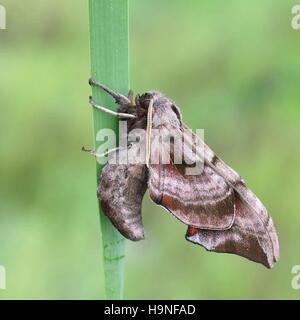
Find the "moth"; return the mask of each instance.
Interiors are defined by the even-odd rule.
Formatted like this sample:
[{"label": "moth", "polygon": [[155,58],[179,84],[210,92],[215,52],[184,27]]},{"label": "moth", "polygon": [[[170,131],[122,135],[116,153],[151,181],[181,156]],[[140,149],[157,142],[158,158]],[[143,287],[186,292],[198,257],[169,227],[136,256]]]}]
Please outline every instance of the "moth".
[{"label": "moth", "polygon": [[[155,148],[154,138],[157,133],[153,133],[157,129],[166,131],[175,130],[182,139],[190,135],[191,131],[183,122],[180,110],[173,101],[157,91],[149,91],[141,95],[137,95],[134,100],[131,90],[127,96],[117,93],[100,83],[91,79],[88,84],[101,88],[114,98],[119,107],[119,111],[115,112],[96,104],[90,96],[90,103],[93,107],[109,113],[127,121],[128,131],[138,128],[146,131],[146,162],[122,164],[108,161],[102,171],[97,190],[97,194],[105,214],[124,237],[130,240],[137,241],[144,239],[144,230],[141,212],[142,199],[147,189],[153,202],[162,207],[187,226],[186,240],[202,246],[207,250],[222,253],[232,253],[262,264],[270,269],[279,258],[279,243],[277,233],[271,217],[262,203],[233,169],[226,164],[197,136],[193,135],[188,144],[183,149],[183,155],[188,158],[195,153],[195,144],[200,143],[203,147],[203,155],[201,159],[194,156],[195,162],[202,161],[203,168],[200,174],[184,174],[190,165],[184,161],[180,165],[173,162],[177,143],[170,141],[171,146],[169,152],[171,161],[167,163],[162,162],[162,148]],[[139,150],[134,142],[126,152],[134,158]],[[116,158],[122,158],[124,151],[120,149],[113,152]],[[154,154],[159,161],[153,164],[150,160]]]}]

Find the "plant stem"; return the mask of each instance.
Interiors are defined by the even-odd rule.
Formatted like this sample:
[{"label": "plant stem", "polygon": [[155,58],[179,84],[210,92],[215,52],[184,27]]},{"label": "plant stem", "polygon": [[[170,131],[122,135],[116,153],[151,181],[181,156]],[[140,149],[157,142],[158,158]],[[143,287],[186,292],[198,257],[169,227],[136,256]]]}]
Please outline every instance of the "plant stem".
[{"label": "plant stem", "polygon": [[[128,0],[89,0],[90,30],[91,64],[91,70],[92,78],[97,81],[102,83],[116,91],[126,95],[128,93],[129,85],[128,46]],[[106,299],[123,299],[124,284],[125,240],[103,213],[99,205],[100,216],[100,220],[102,235],[103,259],[105,282]],[[118,136],[118,119],[99,110],[93,110],[95,147],[98,148],[99,143],[96,139],[96,135],[99,130],[105,128],[113,129]],[[97,88],[93,88],[92,91],[94,101],[102,105],[110,108],[116,110],[117,106],[109,95]],[[97,163],[97,181],[99,184],[99,177],[101,173],[102,167]]]}]

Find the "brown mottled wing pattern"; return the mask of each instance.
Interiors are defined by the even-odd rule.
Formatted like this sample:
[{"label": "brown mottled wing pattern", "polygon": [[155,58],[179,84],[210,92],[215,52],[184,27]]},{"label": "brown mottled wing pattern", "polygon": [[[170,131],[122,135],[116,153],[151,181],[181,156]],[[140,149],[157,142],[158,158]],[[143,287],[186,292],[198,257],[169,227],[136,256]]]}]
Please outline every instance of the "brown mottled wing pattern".
[{"label": "brown mottled wing pattern", "polygon": [[277,233],[271,217],[262,203],[256,196],[245,184],[237,173],[220,159],[216,155],[209,147],[202,142],[204,144],[205,156],[205,163],[211,167],[216,172],[223,177],[226,181],[235,191],[235,198],[236,216],[233,225],[229,230],[215,231],[202,230],[189,227],[186,236],[187,240],[200,244],[210,251],[234,253],[260,263],[261,263],[270,269],[279,258],[279,243]]},{"label": "brown mottled wing pattern", "polygon": [[[104,212],[124,237],[134,241],[144,239],[144,228],[142,222],[141,211],[142,199],[147,188],[147,172],[145,164],[115,164],[110,161],[103,167],[97,194]],[[125,156],[123,151],[117,151],[115,155],[112,155],[112,160],[115,156],[120,157]],[[134,146],[127,152],[135,152],[135,148]]]},{"label": "brown mottled wing pattern", "polygon": [[151,199],[156,203],[164,207],[183,223],[204,229],[208,229],[221,230],[230,228],[234,219],[234,194],[232,188],[230,188],[223,178],[217,174],[209,166],[204,166],[203,172],[199,175],[185,175],[184,171],[185,165],[176,165],[172,164],[150,165],[149,172],[149,190]]},{"label": "brown mottled wing pattern", "polygon": [[[150,161],[149,172],[149,180],[148,184],[151,199],[156,203],[162,206],[170,212],[177,218],[185,224],[206,229],[215,229],[217,230],[230,228],[234,219],[234,197],[232,189],[221,176],[216,173],[208,166],[204,165],[204,169],[200,175],[185,175],[186,164],[178,165],[173,163],[174,155],[179,148],[174,139],[174,130],[177,139],[182,139],[183,135],[182,127],[179,109],[168,100],[163,99],[153,105],[154,110],[153,117],[153,129],[151,137],[152,141],[151,146],[151,159],[158,159],[157,165]],[[183,149],[190,159],[193,153],[190,149],[184,147]],[[162,161],[166,153],[170,153],[170,161],[166,162]],[[169,132],[173,136],[173,140],[168,137]],[[170,149],[166,152],[167,145],[171,144]],[[178,151],[182,154],[182,148]],[[163,144],[166,140],[167,144]]]},{"label": "brown mottled wing pattern", "polygon": [[[279,257],[279,245],[276,231],[273,222],[266,209],[255,195],[245,184],[237,173],[220,159],[215,154],[209,147],[202,142],[204,146],[204,169],[201,175],[189,176],[183,173],[184,165],[164,164],[149,165],[149,189],[151,198],[157,203],[164,207],[180,220],[189,226],[186,239],[203,246],[210,251],[238,254],[251,260],[261,263],[267,267],[272,267]],[[178,129],[184,136],[186,128],[182,127]]]},{"label": "brown mottled wing pattern", "polygon": [[273,265],[276,260],[270,248],[270,243],[263,224],[263,221],[257,218],[254,212],[241,200],[240,196],[236,195],[235,200],[236,212],[234,224],[230,229],[217,231],[203,230],[191,227],[188,227],[186,235],[186,239],[194,243],[199,244],[208,250],[223,253],[231,253],[239,255],[249,259],[253,261],[261,263],[269,268]]}]

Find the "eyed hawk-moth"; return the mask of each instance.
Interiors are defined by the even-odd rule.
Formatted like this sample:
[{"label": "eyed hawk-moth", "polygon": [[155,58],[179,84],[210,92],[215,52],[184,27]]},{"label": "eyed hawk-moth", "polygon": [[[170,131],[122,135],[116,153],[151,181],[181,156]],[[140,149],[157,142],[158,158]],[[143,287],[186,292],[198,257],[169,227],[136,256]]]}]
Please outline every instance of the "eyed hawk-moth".
[{"label": "eyed hawk-moth", "polygon": [[[161,162],[163,149],[155,144],[157,132],[175,130],[180,140],[190,136],[190,129],[183,123],[181,113],[179,109],[174,102],[159,92],[150,91],[138,96],[134,99],[131,92],[126,96],[116,93],[110,89],[94,80],[90,80],[90,85],[98,86],[114,97],[119,107],[119,112],[114,114],[127,121],[129,131],[135,129],[142,129],[147,131],[146,140],[148,152],[144,162],[132,163],[118,163],[108,160],[102,171],[97,190],[97,194],[104,212],[121,234],[128,239],[135,241],[144,239],[144,229],[142,221],[141,209],[143,197],[147,189],[153,202],[163,207],[175,217],[187,226],[186,239],[191,242],[202,246],[209,251],[236,254],[271,268],[279,258],[279,245],[277,233],[271,217],[264,206],[236,172],[226,164],[197,136],[193,135],[188,144],[182,150],[183,156],[189,157],[194,151],[194,146],[199,142],[203,148],[203,166],[201,174],[185,174],[185,170],[191,165],[184,161],[180,164],[174,163],[174,156],[177,146],[174,140],[170,140],[170,163]],[[137,144],[133,142],[128,150],[114,150],[112,159],[118,159],[129,155],[133,158],[137,157],[139,150]],[[92,105],[104,111],[111,112],[89,100]],[[153,155],[158,161],[154,163],[150,162]],[[202,160],[196,157],[195,162]]]}]

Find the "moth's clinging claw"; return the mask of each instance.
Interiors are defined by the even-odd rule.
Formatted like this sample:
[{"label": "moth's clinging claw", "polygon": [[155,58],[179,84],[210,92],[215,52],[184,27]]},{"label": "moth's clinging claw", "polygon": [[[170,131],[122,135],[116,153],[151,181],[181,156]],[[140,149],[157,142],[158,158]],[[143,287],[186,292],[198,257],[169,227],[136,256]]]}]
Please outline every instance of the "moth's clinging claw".
[{"label": "moth's clinging claw", "polygon": [[115,98],[117,104],[118,103],[120,105],[131,105],[131,100],[127,97],[119,93],[114,92],[114,91],[102,84],[90,78],[89,81],[89,85],[98,87],[99,88],[103,90],[109,94],[114,98]]},{"label": "moth's clinging claw", "polygon": [[96,158],[100,158],[108,156],[109,154],[123,148],[119,147],[113,148],[101,154],[98,154],[94,148],[87,148],[83,146],[81,149],[81,150],[90,154],[96,157]]}]

